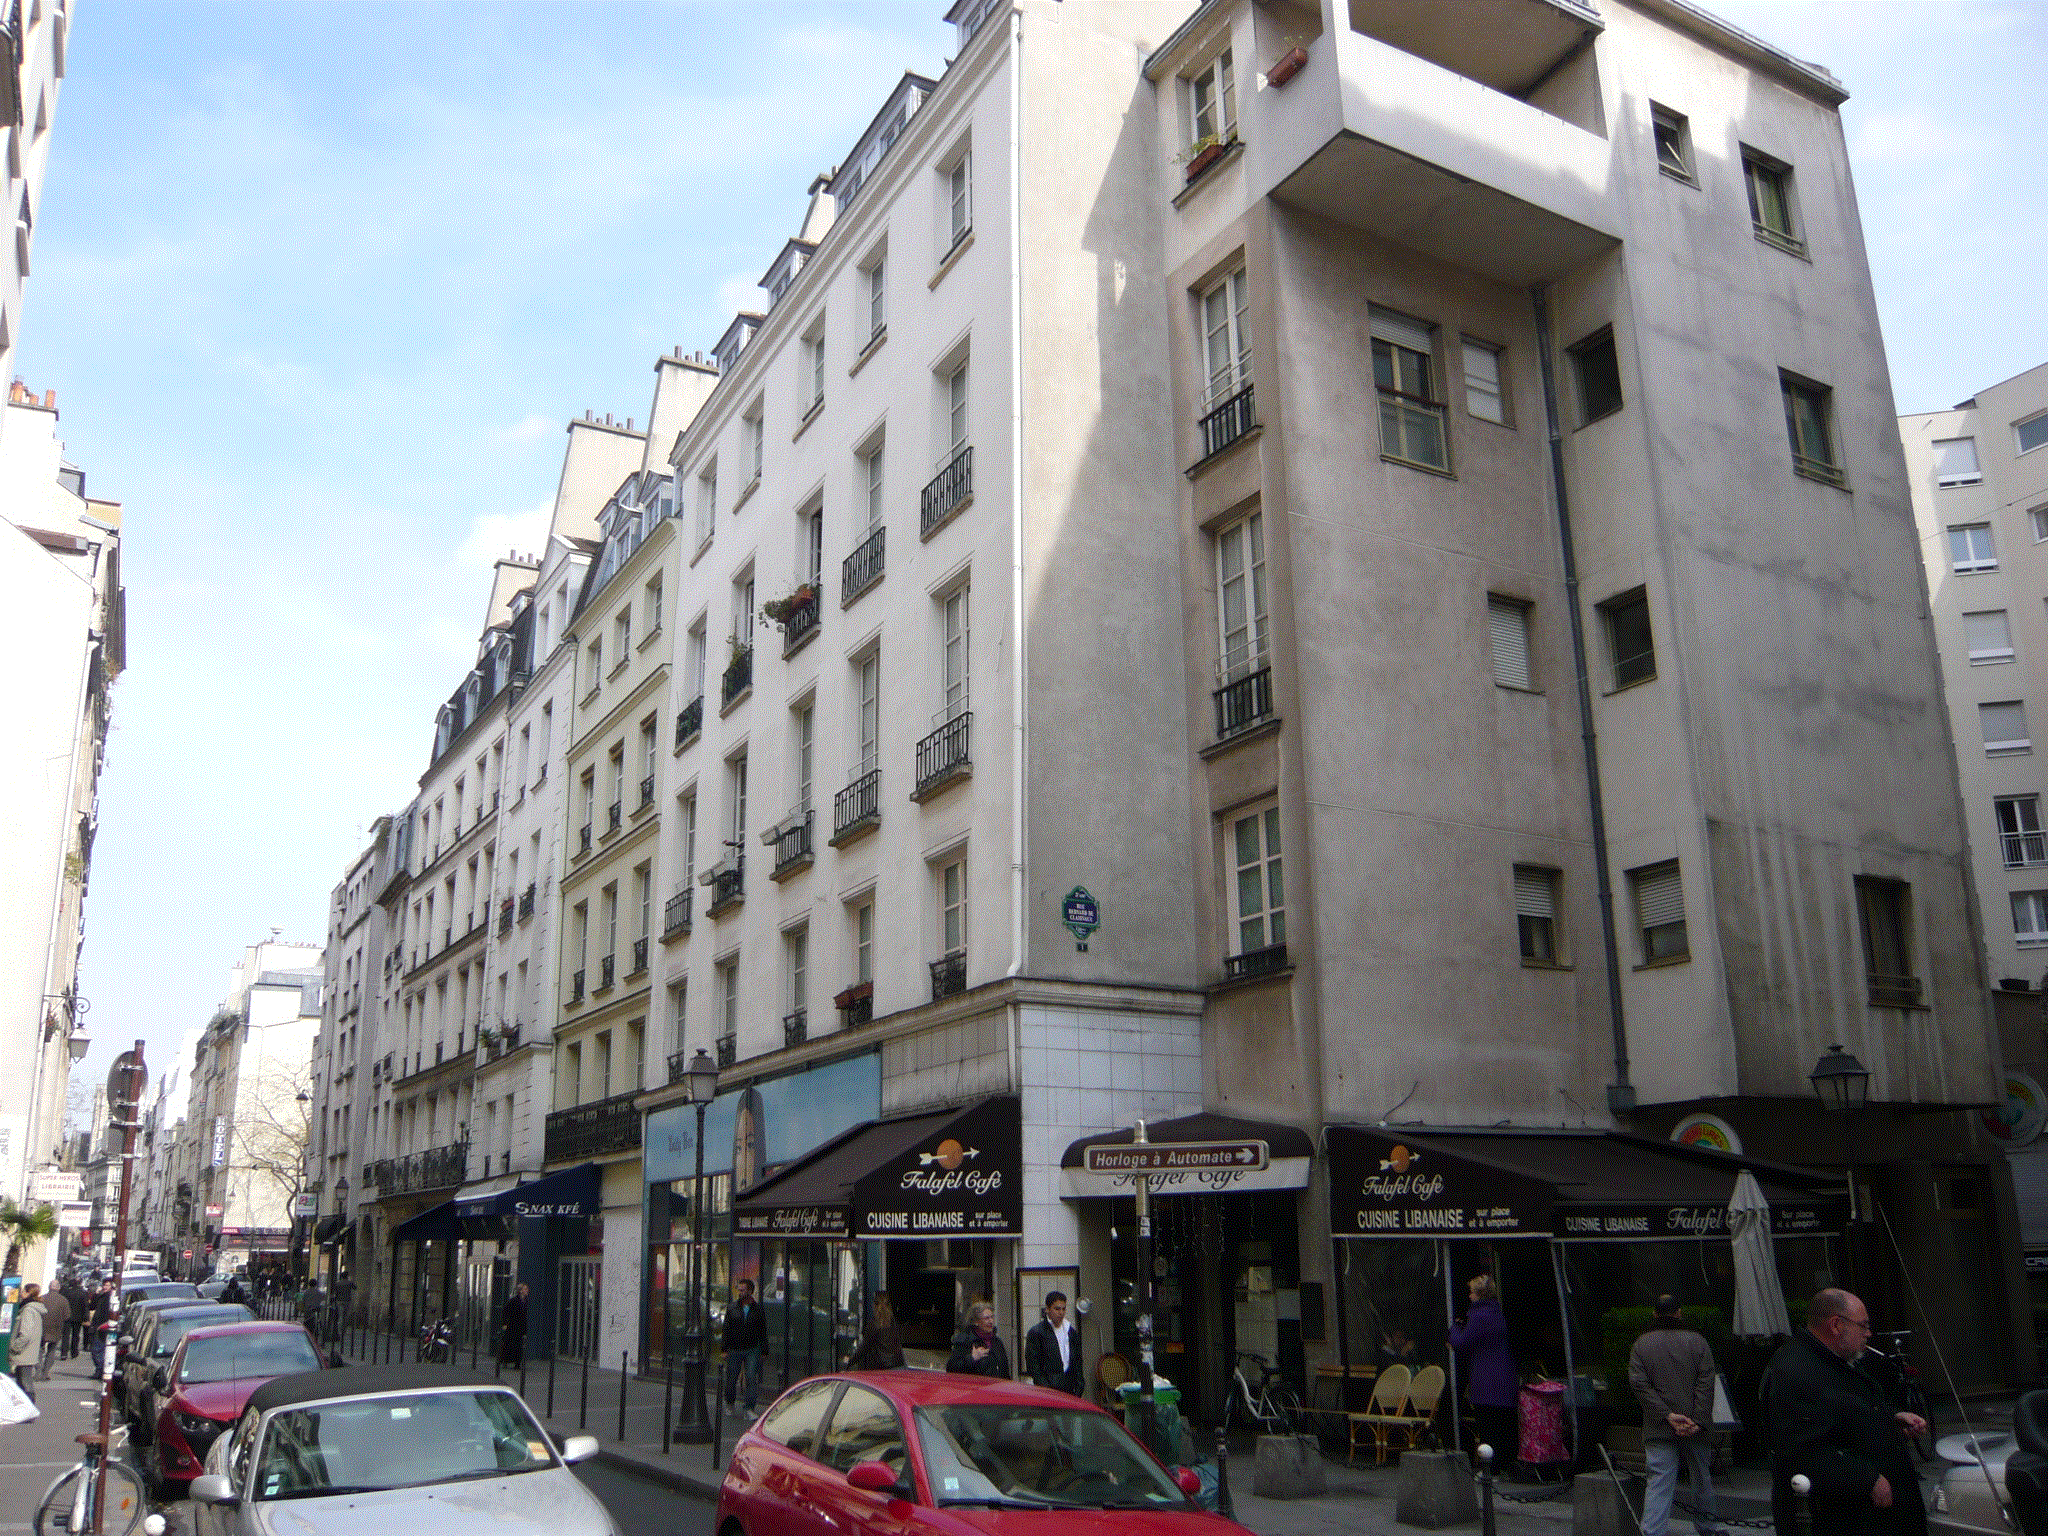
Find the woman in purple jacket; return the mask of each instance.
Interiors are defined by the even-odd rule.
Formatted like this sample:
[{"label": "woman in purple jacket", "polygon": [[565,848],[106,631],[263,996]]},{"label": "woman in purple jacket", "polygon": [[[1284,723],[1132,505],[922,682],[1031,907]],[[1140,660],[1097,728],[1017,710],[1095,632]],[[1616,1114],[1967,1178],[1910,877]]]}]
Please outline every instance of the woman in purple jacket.
[{"label": "woman in purple jacket", "polygon": [[1513,1464],[1516,1449],[1518,1380],[1504,1317],[1492,1277],[1482,1274],[1468,1282],[1470,1302],[1467,1315],[1451,1328],[1448,1340],[1457,1352],[1480,1442],[1494,1447],[1493,1466],[1499,1471]]}]

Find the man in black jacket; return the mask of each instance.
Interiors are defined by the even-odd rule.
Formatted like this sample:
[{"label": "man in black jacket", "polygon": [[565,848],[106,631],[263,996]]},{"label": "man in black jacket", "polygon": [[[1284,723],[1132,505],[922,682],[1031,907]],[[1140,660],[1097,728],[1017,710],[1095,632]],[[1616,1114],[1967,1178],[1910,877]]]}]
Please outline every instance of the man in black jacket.
[{"label": "man in black jacket", "polygon": [[726,1405],[733,1405],[741,1376],[745,1379],[744,1411],[750,1417],[755,1413],[766,1337],[765,1315],[754,1295],[752,1280],[741,1278],[734,1283],[734,1294],[725,1314],[721,1341],[725,1356],[723,1388]]},{"label": "man in black jacket", "polygon": [[512,1297],[507,1300],[502,1313],[499,1359],[507,1370],[523,1370],[525,1345],[528,1327],[529,1286],[523,1282],[518,1284]]},{"label": "man in black jacket", "polygon": [[1046,1293],[1042,1319],[1028,1330],[1024,1343],[1023,1355],[1026,1377],[1036,1385],[1083,1397],[1085,1388],[1078,1331],[1067,1316],[1068,1301],[1065,1295],[1057,1290]]},{"label": "man in black jacket", "polygon": [[1878,1384],[1856,1366],[1872,1331],[1866,1306],[1855,1295],[1833,1288],[1820,1291],[1810,1304],[1806,1327],[1778,1350],[1766,1374],[1765,1397],[1773,1456],[1773,1510],[1780,1536],[1791,1536],[1797,1507],[1789,1484],[1796,1474],[1810,1478],[1813,1536],[1926,1536],[1926,1515],[1906,1437],[1924,1435],[1927,1423],[1916,1414],[1893,1409]]}]

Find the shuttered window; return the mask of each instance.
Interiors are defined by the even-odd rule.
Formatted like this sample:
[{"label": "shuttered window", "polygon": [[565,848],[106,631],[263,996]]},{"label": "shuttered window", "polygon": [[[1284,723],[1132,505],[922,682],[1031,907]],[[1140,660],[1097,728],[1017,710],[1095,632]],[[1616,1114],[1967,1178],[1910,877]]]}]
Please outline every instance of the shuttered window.
[{"label": "shuttered window", "polygon": [[1980,721],[1986,755],[2011,755],[2030,752],[2031,746],[2024,704],[2021,700],[1979,704]]},{"label": "shuttered window", "polygon": [[1556,917],[1558,872],[1554,869],[1517,865],[1513,872],[1513,887],[1521,958],[1527,961],[1549,964],[1557,962]]},{"label": "shuttered window", "polygon": [[1494,680],[1501,686],[1526,690],[1533,688],[1530,660],[1528,605],[1510,599],[1490,597],[1488,601],[1488,618]]},{"label": "shuttered window", "polygon": [[2007,612],[2002,609],[1963,614],[1963,623],[1969,662],[1972,666],[2012,662],[2015,658]]},{"label": "shuttered window", "polygon": [[1644,963],[1685,957],[1689,954],[1684,903],[1679,864],[1673,861],[1629,872],[1629,877],[1634,890]]},{"label": "shuttered window", "polygon": [[1965,437],[1933,442],[1938,486],[1946,488],[1980,483],[1982,478],[1974,438]]}]

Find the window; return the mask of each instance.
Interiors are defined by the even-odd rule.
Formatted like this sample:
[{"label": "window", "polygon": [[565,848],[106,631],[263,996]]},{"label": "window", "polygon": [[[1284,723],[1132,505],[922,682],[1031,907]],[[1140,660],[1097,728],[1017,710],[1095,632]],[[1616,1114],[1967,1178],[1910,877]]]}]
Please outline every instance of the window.
[{"label": "window", "polygon": [[805,580],[816,591],[822,582],[822,573],[824,530],[824,514],[820,505],[812,509],[805,518],[804,538],[805,542],[804,559]]},{"label": "window", "polygon": [[1201,308],[1207,380],[1204,408],[1214,408],[1251,381],[1249,339],[1246,321],[1248,290],[1245,270],[1241,266],[1202,295]]},{"label": "window", "polygon": [[786,1002],[785,1012],[791,1014],[803,1012],[806,1008],[808,959],[808,925],[801,925],[783,934],[784,946]]},{"label": "window", "polygon": [[743,577],[733,583],[732,592],[733,609],[731,634],[736,644],[743,649],[751,648],[754,637],[755,613],[755,579],[750,569]]},{"label": "window", "polygon": [[[645,955],[645,942],[651,934],[652,882],[652,864],[640,864],[634,871],[634,898],[637,911],[636,937],[642,941],[637,960]],[[636,964],[635,970],[642,968],[641,964]]]},{"label": "window", "polygon": [[1607,636],[1612,677],[1612,689],[1616,690],[1656,677],[1654,645],[1646,592],[1641,588],[1609,600],[1600,607]]},{"label": "window", "polygon": [[833,1412],[827,1437],[817,1459],[841,1473],[864,1461],[881,1461],[901,1478],[910,1476],[902,1429],[894,1407],[881,1394],[857,1385],[848,1385]]},{"label": "window", "polygon": [[2048,413],[2041,413],[2014,424],[2016,455],[2023,455],[2048,444]]},{"label": "window", "polygon": [[614,621],[614,649],[616,656],[615,667],[623,667],[629,658],[631,647],[631,609],[627,607],[620,610]]},{"label": "window", "polygon": [[1995,799],[1994,805],[2003,865],[2009,869],[2048,863],[2048,836],[2044,836],[2040,816],[2039,795],[2029,794]]},{"label": "window", "polygon": [[879,710],[879,653],[871,653],[858,662],[858,686],[856,755],[859,775],[875,772],[878,764]]},{"label": "window", "polygon": [[1604,328],[1569,348],[1578,392],[1581,425],[1588,424],[1620,410],[1624,403],[1617,350],[1611,328]]},{"label": "window", "polygon": [[2048,540],[2048,503],[2030,509],[2028,513],[2034,541],[2038,543]]},{"label": "window", "polygon": [[603,660],[603,641],[601,636],[592,640],[586,648],[588,672],[587,692],[594,693],[599,687],[602,678]]},{"label": "window", "polygon": [[658,729],[656,717],[651,715],[640,723],[640,761],[643,783],[641,800],[644,805],[651,797],[656,770],[656,754],[658,742]]},{"label": "window", "polygon": [[1991,529],[1988,524],[1951,525],[1947,530],[1953,569],[1958,574],[1977,573],[1996,570],[1998,565]]},{"label": "window", "polygon": [[2031,746],[2024,703],[2020,701],[2003,701],[1978,704],[1986,756],[2018,755],[2031,752]]},{"label": "window", "polygon": [[661,576],[657,575],[646,583],[644,591],[645,628],[650,636],[661,629],[663,620],[663,582]]},{"label": "window", "polygon": [[718,963],[716,969],[717,991],[717,1015],[719,1034],[726,1039],[736,1038],[739,997],[738,956],[733,956]]},{"label": "window", "polygon": [[1652,102],[1652,127],[1656,158],[1660,170],[1666,174],[1689,183],[1694,182],[1688,119],[1684,116]]},{"label": "window", "polygon": [[949,254],[972,232],[972,199],[971,152],[963,149],[956,160],[942,170],[947,241],[945,251]]},{"label": "window", "polygon": [[1962,615],[1969,663],[1973,666],[2007,663],[2015,659],[2006,610],[1974,612]]},{"label": "window", "polygon": [[1379,401],[1381,456],[1397,461],[1445,471],[1449,468],[1443,405],[1436,395],[1433,327],[1374,305],[1370,312],[1373,366]]},{"label": "window", "polygon": [[1231,850],[1235,877],[1235,911],[1236,929],[1234,953],[1247,954],[1283,945],[1286,940],[1285,901],[1278,807],[1271,807],[1233,822]]},{"label": "window", "polygon": [[1228,143],[1236,137],[1235,93],[1231,50],[1225,49],[1188,79],[1189,143],[1199,145],[1206,141]]},{"label": "window", "polygon": [[581,777],[580,784],[582,808],[582,823],[584,831],[584,844],[587,849],[590,830],[594,820],[596,797],[596,778],[594,768],[585,770]]},{"label": "window", "polygon": [[685,1048],[687,1001],[687,978],[669,982],[667,989],[667,1014],[670,1024],[668,1038],[672,1053],[681,1053]]},{"label": "window", "polygon": [[1983,480],[1973,437],[1962,437],[1936,441],[1932,444],[1938,487],[1945,488],[1978,484]]},{"label": "window", "polygon": [[682,866],[680,888],[688,890],[696,875],[697,797],[693,792],[680,800],[680,849]]},{"label": "window", "polygon": [[792,712],[792,738],[795,775],[794,792],[794,807],[801,812],[806,812],[810,808],[813,785],[813,741],[814,705],[807,700]]},{"label": "window", "polygon": [[1221,636],[1220,680],[1225,684],[1236,682],[1267,665],[1268,630],[1262,514],[1253,513],[1220,532],[1216,538]]},{"label": "window", "polygon": [[803,340],[804,371],[803,375],[802,404],[804,415],[822,405],[824,395],[825,357],[825,334],[821,320],[817,329]]},{"label": "window", "polygon": [[1742,150],[1743,167],[1754,231],[1760,240],[1803,255],[1804,245],[1796,230],[1791,166],[1745,146]]},{"label": "window", "polygon": [[963,362],[948,373],[946,381],[946,424],[949,459],[958,453],[968,443],[968,364]]},{"label": "window", "polygon": [[1523,690],[1533,690],[1530,657],[1529,615],[1530,605],[1516,599],[1488,596],[1488,620],[1494,681],[1500,686]]},{"label": "window", "polygon": [[1803,476],[1839,486],[1845,483],[1832,433],[1832,391],[1829,387],[1780,373],[1786,422],[1795,471]]},{"label": "window", "polygon": [[1466,338],[1461,343],[1467,413],[1474,417],[1507,426],[1509,421],[1501,367],[1501,349],[1490,344]]},{"label": "window", "polygon": [[945,863],[939,872],[940,932],[942,954],[949,956],[965,952],[967,937],[967,902],[966,863],[963,857]]},{"label": "window", "polygon": [[1642,964],[1690,958],[1679,863],[1673,861],[1628,872],[1634,895]]},{"label": "window", "polygon": [[1920,989],[1911,958],[1908,884],[1896,880],[1859,876],[1855,882],[1870,989],[1870,1002],[1879,1005],[1909,1005],[1918,1002]]},{"label": "window", "polygon": [[957,718],[969,708],[969,607],[970,589],[965,584],[943,599],[941,641],[942,721],[950,721]]},{"label": "window", "polygon": [[882,526],[884,499],[884,445],[878,442],[861,456],[866,528],[870,534]]},{"label": "window", "polygon": [[2035,947],[2048,945],[2048,891],[2013,892],[2010,898],[2015,938],[2020,947]]},{"label": "window", "polygon": [[863,269],[863,282],[865,290],[867,314],[870,327],[870,343],[881,337],[886,328],[886,253],[877,254],[870,266]]},{"label": "window", "polygon": [[1557,963],[1556,917],[1559,870],[1541,867],[1517,865],[1513,870],[1513,893],[1517,920],[1520,956],[1526,962],[1548,965]]},{"label": "window", "polygon": [[747,822],[748,760],[743,754],[727,762],[727,779],[730,837],[728,846],[734,859],[739,857],[745,846]]},{"label": "window", "polygon": [[750,483],[760,480],[763,466],[765,434],[762,407],[757,404],[754,410],[743,420],[742,431]]},{"label": "window", "polygon": [[873,983],[874,905],[871,897],[858,902],[853,911],[854,979],[856,983]]},{"label": "window", "polygon": [[701,615],[688,631],[685,664],[685,687],[692,699],[701,699],[704,692],[707,650],[707,622]]}]

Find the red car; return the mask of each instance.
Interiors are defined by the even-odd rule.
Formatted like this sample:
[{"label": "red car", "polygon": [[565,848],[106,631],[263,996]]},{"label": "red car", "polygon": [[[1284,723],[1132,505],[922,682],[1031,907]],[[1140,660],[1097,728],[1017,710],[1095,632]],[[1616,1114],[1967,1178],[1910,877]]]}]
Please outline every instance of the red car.
[{"label": "red car", "polygon": [[1200,1481],[1189,1468],[1170,1473],[1109,1414],[1065,1393],[976,1376],[898,1369],[817,1377],[794,1385],[740,1437],[723,1481],[715,1529],[723,1536],[1052,1536],[1248,1536],[1243,1527],[1198,1509],[1191,1497]]},{"label": "red car", "polygon": [[152,1379],[153,1399],[161,1405],[155,1421],[150,1471],[161,1496],[180,1497],[203,1470],[206,1455],[214,1440],[232,1425],[256,1387],[274,1377],[325,1368],[330,1363],[309,1331],[299,1323],[253,1321],[193,1329],[182,1338],[169,1365],[155,1368]]}]

